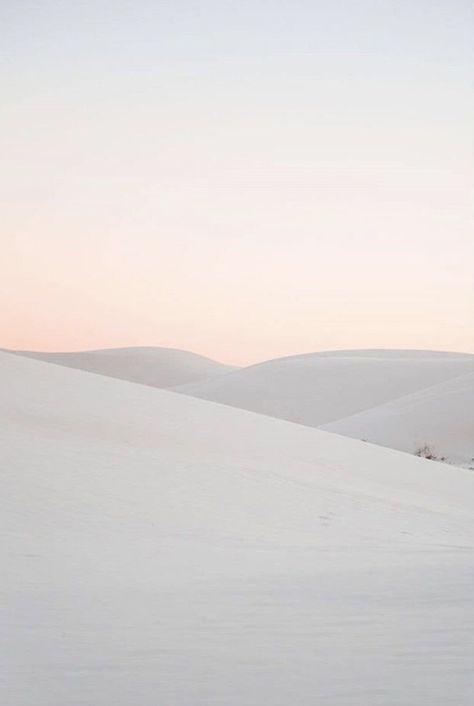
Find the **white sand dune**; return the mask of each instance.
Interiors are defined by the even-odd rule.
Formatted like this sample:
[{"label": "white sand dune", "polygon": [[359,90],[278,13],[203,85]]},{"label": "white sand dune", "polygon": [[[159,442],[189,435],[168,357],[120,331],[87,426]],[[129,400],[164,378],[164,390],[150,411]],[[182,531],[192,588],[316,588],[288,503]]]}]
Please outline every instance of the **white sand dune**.
[{"label": "white sand dune", "polygon": [[[437,392],[429,393],[430,388],[469,372],[474,374],[474,355],[419,351],[338,351],[290,357],[267,362],[242,369],[232,368],[192,353],[174,349],[145,347],[101,350],[72,353],[48,353],[21,351],[15,353],[45,361],[179,392],[308,425],[412,453],[427,444],[439,458],[446,457],[450,462],[471,467],[474,454],[474,435],[472,424],[471,389],[463,390],[461,381],[455,394],[446,389],[450,404],[436,401]],[[460,409],[450,408],[456,403]]]},{"label": "white sand dune", "polygon": [[321,427],[329,431],[408,452],[415,453],[426,447],[424,453],[430,453],[439,458],[443,458],[452,463],[474,468],[474,373],[456,378],[395,400],[361,413],[337,421]]},{"label": "white sand dune", "polygon": [[474,621],[472,581],[474,474],[307,427],[167,392],[7,354],[0,354],[0,407],[2,570],[2,671],[0,702],[12,706],[252,706],[315,706],[400,706],[471,706],[473,693]]},{"label": "white sand dune", "polygon": [[206,380],[214,376],[236,369],[191,352],[171,348],[153,347],[130,347],[124,348],[71,352],[62,352],[8,351],[9,352],[44,361],[156,387],[166,388],[187,383]]},{"label": "white sand dune", "polygon": [[342,351],[289,357],[271,361],[239,370],[211,380],[177,387],[177,391],[197,397],[316,427],[335,421],[464,374],[474,373],[474,356],[466,354],[444,353],[421,351]]}]

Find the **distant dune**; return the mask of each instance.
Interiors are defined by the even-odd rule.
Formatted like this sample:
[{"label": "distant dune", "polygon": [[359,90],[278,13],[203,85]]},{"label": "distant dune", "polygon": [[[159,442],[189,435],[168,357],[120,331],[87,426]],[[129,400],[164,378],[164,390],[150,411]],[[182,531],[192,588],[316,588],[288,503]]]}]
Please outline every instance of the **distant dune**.
[{"label": "distant dune", "polygon": [[171,348],[153,347],[129,347],[125,348],[70,352],[5,351],[47,362],[57,364],[156,387],[166,388],[207,379],[220,374],[234,370],[233,366],[228,366],[191,352]]},{"label": "distant dune", "polygon": [[321,427],[329,431],[400,450],[430,456],[474,469],[474,372],[408,395],[361,413],[334,422]]},{"label": "distant dune", "polygon": [[319,353],[289,357],[270,361],[235,371],[221,377],[177,387],[176,391],[204,399],[210,400],[315,427],[364,411],[447,380],[474,372],[474,355],[420,351],[346,351]]},{"label": "distant dune", "polygon": [[474,464],[474,355],[421,351],[375,350],[333,351],[294,356],[268,361],[245,368],[233,368],[190,352],[167,348],[139,347],[65,353],[14,351],[18,355],[156,387],[166,388],[191,396],[326,430],[410,453],[419,452],[471,468]]}]

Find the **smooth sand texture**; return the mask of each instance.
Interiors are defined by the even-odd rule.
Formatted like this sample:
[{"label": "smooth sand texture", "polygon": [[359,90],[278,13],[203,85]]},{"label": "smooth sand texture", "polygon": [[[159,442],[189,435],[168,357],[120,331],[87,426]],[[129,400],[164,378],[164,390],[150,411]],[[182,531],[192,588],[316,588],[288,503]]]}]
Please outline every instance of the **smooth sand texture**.
[{"label": "smooth sand texture", "polygon": [[411,394],[358,414],[337,421],[321,428],[343,435],[366,440],[384,446],[412,453],[420,453],[433,456],[474,470],[474,374],[468,374]]},{"label": "smooth sand texture", "polygon": [[0,354],[2,483],[2,660],[1,703],[25,706],[209,706],[301,705],[374,706],[470,706],[474,689],[473,521],[474,474],[307,427],[168,392],[6,354]]},{"label": "smooth sand texture", "polygon": [[150,347],[123,348],[59,353],[54,352],[14,351],[9,352],[44,361],[152,386],[166,388],[191,382],[202,381],[214,376],[234,370],[233,366],[228,366],[190,352],[170,348]]},{"label": "smooth sand texture", "polygon": [[312,426],[320,426],[363,411],[456,377],[474,372],[474,355],[423,351],[377,351],[343,351],[312,354],[279,359],[235,371],[224,376],[179,387],[178,391],[198,397],[242,408]]}]

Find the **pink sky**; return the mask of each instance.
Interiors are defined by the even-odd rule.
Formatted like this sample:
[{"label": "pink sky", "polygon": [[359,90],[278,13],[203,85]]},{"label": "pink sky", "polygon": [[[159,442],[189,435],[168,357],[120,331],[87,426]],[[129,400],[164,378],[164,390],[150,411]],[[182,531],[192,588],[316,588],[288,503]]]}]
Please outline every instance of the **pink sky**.
[{"label": "pink sky", "polygon": [[302,3],[298,13],[283,1],[272,5],[243,1],[234,12],[206,0],[194,16],[181,4],[103,2],[79,8],[47,1],[37,6],[13,2],[5,12],[8,81],[3,96],[2,179],[1,347],[43,350],[66,350],[135,345],[157,345],[189,349],[229,363],[244,364],[288,354],[330,349],[384,347],[441,349],[474,352],[474,237],[472,231],[472,43],[470,39],[470,3],[456,2],[447,21],[446,9],[435,3],[410,4],[361,2],[356,15],[352,4]]}]

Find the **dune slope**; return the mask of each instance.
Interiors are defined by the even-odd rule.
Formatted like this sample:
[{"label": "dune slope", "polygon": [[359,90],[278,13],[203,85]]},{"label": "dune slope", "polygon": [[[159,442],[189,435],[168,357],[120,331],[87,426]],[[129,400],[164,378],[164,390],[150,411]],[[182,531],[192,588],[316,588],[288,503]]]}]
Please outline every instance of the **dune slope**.
[{"label": "dune slope", "polygon": [[469,705],[472,693],[473,628],[472,575],[474,476],[470,473],[298,425],[167,392],[6,354],[0,354],[1,512],[3,544],[2,659],[1,703],[28,706],[120,706],[289,705],[385,706],[411,702],[421,706]]},{"label": "dune slope", "polygon": [[156,387],[166,388],[193,382],[206,380],[220,374],[232,371],[234,368],[190,352],[171,348],[149,347],[124,348],[58,353],[54,352],[10,351],[9,352],[43,361],[83,370]]},{"label": "dune slope", "polygon": [[311,426],[320,426],[374,407],[405,395],[464,374],[474,373],[474,356],[470,355],[419,351],[344,351],[329,353],[320,353],[279,359],[242,369],[212,380],[178,387],[175,391]]},{"label": "dune slope", "polygon": [[337,421],[321,427],[329,431],[408,452],[430,454],[456,464],[474,468],[474,373],[447,381],[366,411]]}]

